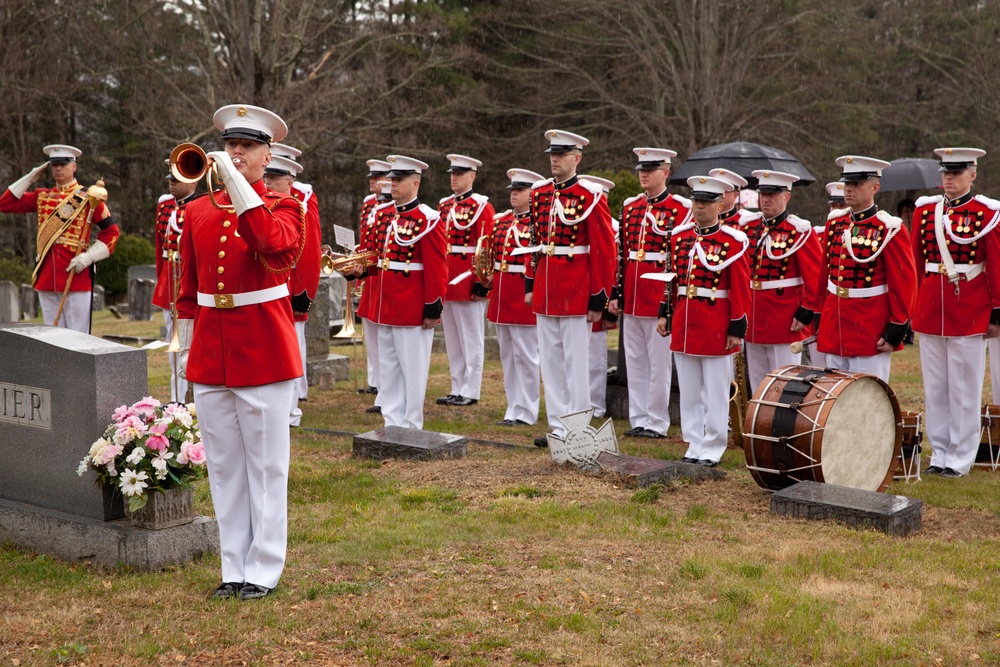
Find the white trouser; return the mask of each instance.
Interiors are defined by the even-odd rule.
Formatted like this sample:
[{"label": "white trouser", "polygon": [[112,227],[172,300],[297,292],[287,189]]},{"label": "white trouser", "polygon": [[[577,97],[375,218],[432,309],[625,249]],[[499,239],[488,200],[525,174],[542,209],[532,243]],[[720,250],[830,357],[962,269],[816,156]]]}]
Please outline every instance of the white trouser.
[{"label": "white trouser", "polygon": [[[188,381],[177,374],[178,353],[168,352],[168,364],[170,368],[170,372],[171,402],[185,402],[188,386]],[[168,342],[172,339],[173,333],[173,323],[171,310],[167,309],[162,309],[166,332],[166,339]]]},{"label": "white trouser", "polygon": [[890,375],[891,353],[885,352],[870,356],[845,357],[826,352],[826,368],[834,369],[854,373],[864,373],[874,375],[887,383]]},{"label": "white trouser", "polygon": [[824,368],[828,367],[826,358],[826,354],[818,351],[816,340],[807,345],[809,352],[811,366],[815,367]]},{"label": "white trouser", "polygon": [[378,324],[368,319],[362,319],[363,336],[365,345],[367,362],[367,385],[373,387],[379,388],[379,365]]},{"label": "white trouser", "polygon": [[986,339],[986,347],[989,351],[990,363],[991,389],[991,399],[993,404],[1000,403],[1000,337]]},{"label": "white trouser", "polygon": [[[66,328],[89,334],[91,321],[92,297],[90,290],[85,292],[69,292],[62,312],[59,319],[59,327]],[[62,296],[62,292],[44,291],[37,291],[44,324],[50,325],[54,322]]]},{"label": "white trouser", "polygon": [[802,356],[801,352],[797,354],[791,352],[788,344],[757,344],[746,342],[745,346],[747,358],[747,376],[750,396],[754,394],[755,390],[764,380],[768,373],[780,367],[792,364],[800,366]]},{"label": "white trouser", "polygon": [[590,405],[594,410],[593,417],[597,418],[602,417],[606,414],[606,397],[608,357],[607,340],[607,330],[597,332],[591,331],[588,342],[588,362]]},{"label": "white trouser", "polygon": [[919,347],[925,397],[926,431],[932,450],[931,465],[955,470],[966,475],[974,464],[980,441],[980,415],[985,366],[984,336],[948,337],[920,334]]},{"label": "white trouser", "polygon": [[538,419],[540,387],[538,342],[536,326],[525,326],[496,324],[497,337],[504,378],[504,385],[507,401],[507,409],[504,418],[510,420],[521,420],[533,425]]},{"label": "white trouser", "polygon": [[293,391],[290,399],[289,420],[290,426],[296,427],[300,425],[301,419],[303,413],[298,404],[300,400],[304,399],[307,388],[307,385],[305,373],[306,369],[305,336],[305,322],[294,322],[300,353],[303,371],[303,375],[299,378],[293,381]]},{"label": "white trouser", "polygon": [[733,366],[729,356],[697,356],[676,352],[673,356],[677,370],[680,393],[681,426],[683,439],[689,445],[684,457],[718,462],[726,450],[729,410],[730,370]]},{"label": "white trouser", "polygon": [[588,344],[592,326],[583,315],[564,317],[536,315],[540,365],[545,398],[547,422],[553,434],[562,437],[568,434],[568,429],[558,417],[586,410],[590,407]]},{"label": "white trouser", "polygon": [[629,402],[629,421],[632,428],[643,428],[665,435],[670,424],[668,407],[671,388],[671,365],[670,336],[663,338],[656,332],[657,318],[624,315],[621,332],[626,360]]},{"label": "white trouser", "polygon": [[407,327],[379,325],[378,330],[380,371],[379,401],[385,425],[422,429],[424,416],[423,411],[434,331],[420,327]]},{"label": "white trouser", "polygon": [[231,388],[193,383],[194,398],[206,454],[210,487],[220,538],[223,582],[247,582],[271,588],[277,585],[285,564],[287,536],[287,489],[290,449],[290,439],[287,415],[295,380],[289,380],[260,386]]},{"label": "white trouser", "polygon": [[480,396],[484,355],[484,336],[485,320],[484,316],[487,300],[462,302],[449,302],[445,304],[441,319],[443,327],[451,379],[451,394],[478,400]]}]

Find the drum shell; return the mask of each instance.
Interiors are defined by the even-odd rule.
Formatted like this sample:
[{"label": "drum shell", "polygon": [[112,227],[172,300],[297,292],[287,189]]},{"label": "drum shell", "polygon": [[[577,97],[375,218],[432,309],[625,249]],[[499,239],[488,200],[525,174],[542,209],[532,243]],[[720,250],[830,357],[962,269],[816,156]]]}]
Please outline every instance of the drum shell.
[{"label": "drum shell", "polygon": [[995,470],[1000,466],[1000,405],[982,404],[982,424],[981,441],[974,464],[977,467]]},{"label": "drum shell", "polygon": [[[770,373],[756,389],[748,407],[744,423],[744,450],[748,467],[755,481],[762,487],[769,490],[780,490],[801,481],[811,481],[826,483],[822,466],[825,426],[838,399],[852,382],[861,378],[867,378],[878,383],[886,393],[891,407],[895,430],[891,462],[887,464],[884,476],[878,471],[879,479],[872,479],[878,491],[884,491],[891,481],[900,455],[902,438],[901,413],[895,395],[886,383],[873,376],[826,369],[792,365],[783,367]],[[797,411],[790,408],[790,403],[778,408],[768,403],[782,403],[781,397],[793,381],[803,381],[811,387]],[[776,432],[776,420],[785,420],[785,432],[793,417],[794,427],[784,444],[761,439]],[[812,419],[823,429],[816,430]]]}]

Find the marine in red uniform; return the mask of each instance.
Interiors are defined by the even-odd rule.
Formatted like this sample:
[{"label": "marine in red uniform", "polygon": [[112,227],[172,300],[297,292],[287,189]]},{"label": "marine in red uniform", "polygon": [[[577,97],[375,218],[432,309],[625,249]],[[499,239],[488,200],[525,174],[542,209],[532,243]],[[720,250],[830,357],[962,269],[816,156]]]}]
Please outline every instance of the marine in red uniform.
[{"label": "marine in red uniform", "polygon": [[[369,169],[368,175],[369,194],[364,198],[359,218],[359,252],[377,250],[383,240],[388,217],[385,224],[376,224],[379,209],[385,206],[393,207],[390,188],[392,188],[387,176],[392,166],[384,160],[371,159],[366,162]],[[371,295],[377,286],[378,265],[371,265],[364,275],[354,277],[360,282],[361,295],[356,315],[362,319],[362,327],[365,346],[368,378],[366,393],[376,394],[379,386],[379,368],[377,324],[369,317],[370,309]],[[377,395],[374,404],[365,411],[378,414],[381,410]]]},{"label": "marine in red uniform", "polygon": [[[76,181],[77,158],[83,154],[78,148],[65,145],[48,145],[43,150],[49,159],[10,185],[0,197],[0,212],[17,213],[37,213],[38,226],[36,266],[33,276],[33,286],[38,294],[44,323],[51,326],[59,312],[58,325],[89,334],[92,302],[92,264],[110,257],[119,238],[119,229],[103,201],[92,207],[86,195],[86,189]],[[28,188],[40,179],[46,168],[50,168],[55,182],[55,188],[39,188],[29,192]],[[69,289],[62,312],[58,310],[68,281]],[[91,244],[91,232],[97,229],[97,239]]]},{"label": "marine in red uniform", "polygon": [[[550,130],[545,133],[553,178],[535,184],[532,189],[531,220],[534,244],[530,258],[526,299],[531,302],[537,320],[541,369],[544,386],[548,424],[555,435],[563,438],[569,431],[559,418],[589,408],[588,363],[588,339],[590,325],[600,320],[613,287],[615,260],[615,247],[610,211],[599,187],[580,182],[575,174],[588,139],[562,130]],[[534,444],[546,447],[547,438],[537,438]]]},{"label": "marine in red uniform", "polygon": [[223,582],[211,597],[254,599],[270,594],[280,579],[286,556],[289,443],[288,412],[296,381],[303,373],[296,339],[289,296],[288,272],[304,251],[307,219],[297,199],[267,189],[262,176],[271,158],[270,143],[286,136],[286,123],[268,110],[248,105],[231,105],[220,108],[213,118],[225,141],[225,151],[209,152],[226,190],[196,199],[187,206],[185,229],[181,237],[182,279],[178,303],[182,374],[191,382],[206,453],[213,504],[219,526]]},{"label": "marine in red uniform", "polygon": [[[818,351],[816,344],[816,336],[817,330],[816,323],[819,319],[814,317],[813,323],[807,328],[808,336],[806,350],[803,354],[808,357],[809,365],[822,368],[826,368],[825,354]],[[846,205],[844,201],[844,183],[840,181],[826,183],[828,212],[839,209],[844,209]],[[822,251],[825,228],[826,218],[823,218],[822,223],[817,225],[813,225],[813,231],[819,242]]]},{"label": "marine in red uniform", "polygon": [[817,292],[822,250],[809,222],[789,213],[786,209],[792,195],[791,187],[799,178],[791,174],[767,170],[759,170],[751,173],[758,181],[760,211],[740,227],[750,241],[750,300],[746,338],[747,374],[751,391],[759,385],[770,371],[786,365],[801,364],[801,353],[791,353],[790,343],[802,340],[819,307]]},{"label": "marine in red uniform", "polygon": [[385,425],[421,429],[434,328],[443,310],[448,278],[444,226],[436,211],[419,202],[418,195],[422,172],[429,167],[426,163],[406,156],[390,155],[386,160],[393,166],[390,174],[392,197],[396,205],[379,252],[379,269],[377,289],[372,294],[369,315],[378,325],[380,372],[379,396]]},{"label": "marine in red uniform", "polygon": [[723,207],[722,196],[732,185],[714,177],[696,176],[687,179],[692,191],[692,222],[678,226],[672,231],[671,252],[676,281],[668,283],[661,309],[658,330],[663,337],[672,331],[671,349],[674,354],[680,388],[682,436],[689,446],[682,460],[710,467],[718,464],[727,446],[727,434],[731,355],[739,352],[741,340],[746,333],[749,296],[748,240],[743,232],[722,223],[719,218]]},{"label": "marine in red uniform", "polygon": [[451,379],[451,392],[437,400],[438,405],[468,406],[478,402],[480,395],[484,354],[484,313],[488,291],[476,280],[470,277],[456,281],[459,276],[469,276],[476,244],[482,233],[484,224],[491,220],[495,212],[487,197],[473,192],[473,187],[481,160],[452,153],[448,157],[451,188],[454,194],[439,201],[438,212],[445,227],[450,281],[446,296],[447,304],[441,318],[443,327]]},{"label": "marine in red uniform", "polygon": [[531,246],[530,209],[530,194],[532,184],[543,179],[541,175],[525,169],[508,169],[511,210],[496,215],[484,231],[494,255],[494,272],[491,279],[487,319],[495,324],[504,380],[507,408],[503,420],[497,423],[503,426],[531,425],[537,422],[540,396],[539,358],[535,315],[524,299],[526,270],[522,257],[513,255],[513,251]]},{"label": "marine in red uniform", "polygon": [[623,314],[622,332],[628,379],[630,430],[624,434],[632,437],[664,438],[670,423],[668,408],[672,376],[669,334],[664,342],[657,333],[659,306],[664,290],[662,281],[641,278],[646,273],[665,273],[671,271],[670,243],[672,230],[690,219],[691,201],[666,191],[674,151],[662,148],[638,147],[633,149],[638,161],[636,169],[644,193],[624,201],[619,238],[619,253],[615,297],[611,300],[610,311]]},{"label": "marine in red uniform", "polygon": [[[155,247],[157,280],[151,304],[162,309],[167,341],[172,340],[174,325],[174,310],[180,284],[180,265],[179,242],[183,228],[185,207],[195,196],[197,182],[185,182],[177,179],[172,173],[168,173],[167,178],[170,193],[160,197],[156,210]],[[171,401],[184,401],[189,383],[178,375],[177,352],[167,352],[171,375]]]},{"label": "marine in red uniform", "polygon": [[716,168],[709,171],[708,175],[723,181],[730,186],[723,195],[723,212],[720,216],[720,222],[735,227],[739,226],[746,216],[752,214],[740,208],[740,200],[742,189],[747,187],[749,183],[745,178],[730,170],[723,168]]},{"label": "marine in red uniform", "polygon": [[818,329],[817,349],[826,355],[826,366],[840,370],[872,374],[888,382],[892,349],[902,349],[902,341],[909,326],[916,286],[916,278],[908,232],[899,219],[877,209],[873,200],[880,187],[881,170],[890,163],[863,156],[841,156],[835,161],[842,169],[846,209],[830,212],[823,240],[824,260],[821,266],[819,296],[823,301]]},{"label": "marine in red uniform", "polygon": [[911,227],[913,256],[920,264],[917,299],[913,314],[913,329],[920,334],[920,353],[925,397],[926,429],[932,452],[930,465],[924,472],[948,477],[967,475],[975,461],[980,441],[980,410],[985,369],[984,337],[995,338],[1000,332],[1000,236],[996,230],[1000,217],[1000,201],[973,194],[971,189],[977,175],[977,161],[986,151],[973,148],[941,148],[934,151],[940,158],[944,194],[917,199]]}]

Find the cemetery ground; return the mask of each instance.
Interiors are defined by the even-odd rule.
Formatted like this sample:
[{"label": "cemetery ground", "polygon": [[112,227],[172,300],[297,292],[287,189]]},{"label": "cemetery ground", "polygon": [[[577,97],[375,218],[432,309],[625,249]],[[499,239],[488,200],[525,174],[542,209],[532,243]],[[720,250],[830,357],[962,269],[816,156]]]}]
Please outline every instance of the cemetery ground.
[{"label": "cemetery ground", "polygon": [[[530,442],[545,426],[499,428],[505,404],[499,361],[487,360],[483,401],[466,409],[437,406],[433,399],[449,392],[445,354],[434,353],[424,428],[516,447],[471,443],[466,459],[434,462],[354,460],[349,435],[381,426],[381,417],[363,413],[373,397],[356,393],[354,379],[326,392],[311,387],[302,427],[292,431],[288,564],[275,595],[253,603],[207,601],[220,576],[217,555],[155,574],[110,570],[1,547],[0,561],[0,665],[278,665],[282,664],[463,665],[1000,665],[1000,474],[977,470],[959,481],[930,477],[918,483],[894,482],[889,491],[924,500],[922,530],[906,538],[768,515],[769,498],[745,471],[742,451],[727,450],[723,463],[725,481],[631,489],[615,480],[554,466]],[[904,410],[922,408],[918,352],[913,346],[893,356],[893,384]],[[624,453],[678,460],[684,451],[676,425],[667,441],[620,440]],[[95,314],[94,334],[155,335],[161,324],[115,321],[106,312]],[[148,352],[150,394],[168,398],[166,353],[162,349]],[[207,483],[196,489],[196,511],[213,514]],[[351,356],[354,371],[364,368],[363,349],[338,346],[332,351]]]}]

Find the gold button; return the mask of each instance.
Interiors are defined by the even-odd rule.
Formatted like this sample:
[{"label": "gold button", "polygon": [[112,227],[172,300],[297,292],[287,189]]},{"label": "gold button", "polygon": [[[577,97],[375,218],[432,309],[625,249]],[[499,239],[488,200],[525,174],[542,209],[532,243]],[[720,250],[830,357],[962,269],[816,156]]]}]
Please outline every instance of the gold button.
[{"label": "gold button", "polygon": [[217,273],[219,274],[223,274],[225,271],[225,267],[221,266],[220,265],[217,269]]},{"label": "gold button", "polygon": [[224,235],[220,238],[220,242],[223,243],[227,242],[228,238],[228,237]]},{"label": "gold button", "polygon": [[218,290],[222,291],[225,287],[224,283],[222,282],[217,283],[217,285]]},{"label": "gold button", "polygon": [[223,227],[225,228],[229,228],[231,225],[231,221],[227,220],[223,222]]},{"label": "gold button", "polygon": [[225,258],[226,255],[225,251],[221,251],[217,254],[220,259]]}]

